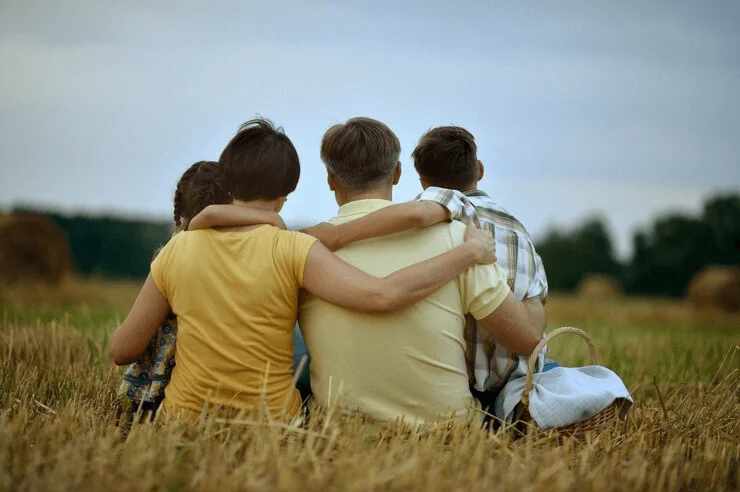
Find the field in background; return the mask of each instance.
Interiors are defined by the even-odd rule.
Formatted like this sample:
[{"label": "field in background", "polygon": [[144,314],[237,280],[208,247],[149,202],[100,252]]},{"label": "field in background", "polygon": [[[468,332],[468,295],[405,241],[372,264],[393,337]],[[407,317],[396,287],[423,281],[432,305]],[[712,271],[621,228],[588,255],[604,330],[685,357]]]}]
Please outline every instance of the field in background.
[{"label": "field in background", "polygon": [[[126,313],[138,290],[138,283],[72,282],[59,289],[32,288],[0,290],[0,490],[258,490],[405,490],[496,489],[551,490],[731,490],[740,488],[740,385],[739,368],[740,317],[711,312],[696,312],[679,301],[640,299],[585,301],[573,297],[553,296],[548,303],[549,329],[567,325],[583,328],[594,338],[605,364],[622,376],[637,402],[625,429],[600,436],[589,443],[557,445],[549,440],[513,440],[506,434],[491,434],[460,424],[410,434],[402,429],[389,430],[381,439],[367,437],[359,422],[340,423],[332,414],[313,420],[306,430],[255,415],[227,425],[211,421],[195,429],[173,424],[159,428],[149,425],[136,426],[126,440],[115,430],[116,390],[121,372],[103,358],[108,336]],[[562,338],[551,344],[551,355],[568,366],[587,363],[587,351],[578,338]]]}]

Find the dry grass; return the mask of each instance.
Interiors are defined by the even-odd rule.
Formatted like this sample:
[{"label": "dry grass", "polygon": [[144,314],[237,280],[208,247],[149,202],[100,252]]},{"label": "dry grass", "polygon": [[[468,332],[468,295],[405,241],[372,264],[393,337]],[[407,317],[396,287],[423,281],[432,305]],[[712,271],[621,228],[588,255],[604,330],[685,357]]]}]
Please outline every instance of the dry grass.
[{"label": "dry grass", "polygon": [[142,281],[79,280],[73,277],[67,277],[59,286],[53,286],[43,283],[27,283],[8,287],[0,283],[0,305],[25,307],[31,306],[35,309],[42,307],[67,307],[100,306],[122,310],[128,309],[132,303],[141,287]]},{"label": "dry grass", "polygon": [[[193,426],[175,423],[135,425],[126,438],[115,428],[116,394],[120,373],[102,358],[109,328],[115,324],[118,293],[109,293],[108,320],[80,329],[90,319],[73,315],[53,321],[54,299],[41,310],[16,303],[0,328],[0,490],[414,490],[687,490],[737,490],[740,486],[740,403],[738,367],[738,327],[726,317],[712,325],[694,326],[689,319],[674,323],[670,313],[664,323],[644,321],[634,322],[617,317],[616,307],[583,305],[568,299],[550,302],[550,318],[584,327],[594,336],[608,364],[623,376],[637,401],[626,426],[584,442],[559,445],[551,439],[513,440],[507,433],[487,433],[470,424],[441,425],[434,429],[417,430],[394,427],[377,436],[369,435],[360,420],[341,421],[331,414],[312,419],[306,429],[267,419],[256,413],[225,424],[212,418]],[[586,351],[573,339],[551,349],[565,363],[579,363]],[[650,310],[651,301],[627,301],[625,306]],[[80,308],[66,299],[60,305],[72,310]]]}]

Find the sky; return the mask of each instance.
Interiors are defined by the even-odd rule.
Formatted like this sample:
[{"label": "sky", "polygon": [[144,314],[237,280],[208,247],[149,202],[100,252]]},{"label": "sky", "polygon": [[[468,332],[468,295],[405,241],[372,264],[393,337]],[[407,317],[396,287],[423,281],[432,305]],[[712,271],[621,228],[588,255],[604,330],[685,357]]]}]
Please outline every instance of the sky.
[{"label": "sky", "polygon": [[410,200],[421,190],[410,155],[422,132],[437,125],[459,124],[473,132],[487,173],[479,186],[522,221],[536,239],[552,227],[570,227],[595,214],[607,218],[620,257],[629,256],[632,231],[671,211],[698,214],[705,198],[721,191],[740,191],[740,3],[736,1],[604,1],[598,0],[530,2],[482,0],[368,1],[348,0],[196,1],[99,1],[0,0],[0,207],[34,203],[64,211],[112,212],[148,217],[170,218],[172,192],[181,173],[195,160],[215,160],[241,123],[261,114],[283,127],[298,149],[302,167],[301,181],[282,213],[288,224],[303,225],[330,218],[337,210],[319,155],[320,138],[329,126],[355,116],[369,116],[387,123],[401,139],[403,176],[393,195],[396,201]]}]

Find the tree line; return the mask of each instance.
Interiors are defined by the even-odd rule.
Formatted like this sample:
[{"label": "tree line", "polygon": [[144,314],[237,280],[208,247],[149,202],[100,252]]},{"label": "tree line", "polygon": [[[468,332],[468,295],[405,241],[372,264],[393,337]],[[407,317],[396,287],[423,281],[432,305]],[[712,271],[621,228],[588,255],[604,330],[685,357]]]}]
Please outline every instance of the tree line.
[{"label": "tree line", "polygon": [[85,214],[68,215],[43,210],[28,206],[14,208],[14,213],[38,213],[48,216],[59,228],[67,238],[75,274],[81,277],[95,277],[113,279],[142,279],[148,275],[151,260],[155,251],[167,242],[171,235],[171,221],[140,220],[110,215],[97,216]]},{"label": "tree line", "polygon": [[[633,256],[624,263],[617,259],[606,222],[600,218],[590,218],[571,230],[551,230],[535,244],[545,266],[551,291],[573,291],[589,273],[606,274],[618,279],[627,293],[681,297],[690,278],[703,267],[711,264],[740,265],[740,194],[722,194],[707,200],[700,215],[669,214],[659,218],[649,227],[633,234]],[[154,250],[167,242],[171,234],[171,224],[166,221],[140,220],[112,216],[68,215],[22,207],[14,211],[44,213],[67,235],[76,274],[83,277],[93,276],[114,279],[146,277]]]},{"label": "tree line", "polygon": [[668,214],[658,218],[647,228],[636,231],[632,239],[632,256],[627,262],[620,262],[616,257],[611,236],[604,220],[600,218],[591,218],[569,231],[551,230],[535,244],[545,266],[551,291],[573,291],[588,274],[597,273],[613,276],[620,282],[626,293],[663,296],[682,296],[691,277],[704,267],[711,265],[740,265],[740,194],[731,194],[714,195],[705,202],[701,213],[697,216],[676,213]]}]

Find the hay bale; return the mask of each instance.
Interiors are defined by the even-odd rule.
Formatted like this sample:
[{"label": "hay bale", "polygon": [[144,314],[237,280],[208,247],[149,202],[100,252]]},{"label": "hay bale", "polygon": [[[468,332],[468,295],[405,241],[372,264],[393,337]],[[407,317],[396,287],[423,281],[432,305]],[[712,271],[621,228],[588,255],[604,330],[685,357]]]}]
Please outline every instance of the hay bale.
[{"label": "hay bale", "polygon": [[71,258],[67,239],[63,232],[48,217],[38,214],[8,214],[0,216],[0,283],[9,285],[21,282],[42,282],[52,284],[57,284],[71,272]]},{"label": "hay bale", "polygon": [[614,277],[602,274],[589,274],[580,282],[577,291],[579,297],[591,300],[610,300],[618,298],[623,295],[623,290],[620,282]]},{"label": "hay bale", "polygon": [[687,299],[697,308],[713,308],[728,312],[735,312],[740,311],[740,266],[715,266],[705,268],[694,275],[687,286]]}]

